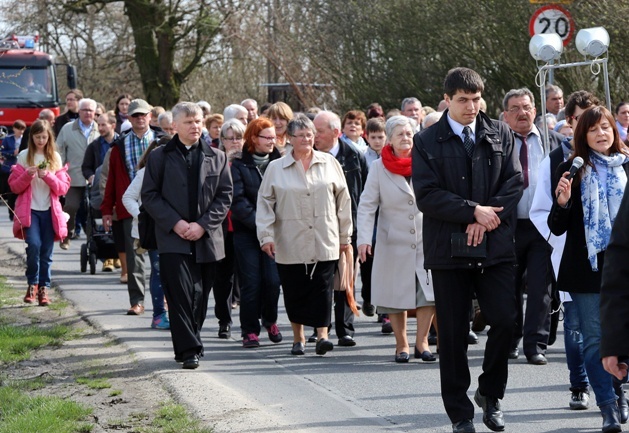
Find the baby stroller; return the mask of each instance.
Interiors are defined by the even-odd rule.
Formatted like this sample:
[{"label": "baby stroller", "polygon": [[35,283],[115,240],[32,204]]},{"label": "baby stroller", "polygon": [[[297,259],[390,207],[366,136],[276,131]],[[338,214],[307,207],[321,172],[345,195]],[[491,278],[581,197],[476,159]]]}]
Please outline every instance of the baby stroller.
[{"label": "baby stroller", "polygon": [[104,260],[118,256],[115,245],[113,234],[104,230],[100,209],[101,199],[98,184],[98,180],[100,172],[99,168],[92,184],[87,186],[85,195],[87,214],[87,225],[86,230],[87,242],[81,245],[80,260],[80,268],[81,272],[86,272],[88,261],[90,266],[90,274],[95,274],[98,259]]}]

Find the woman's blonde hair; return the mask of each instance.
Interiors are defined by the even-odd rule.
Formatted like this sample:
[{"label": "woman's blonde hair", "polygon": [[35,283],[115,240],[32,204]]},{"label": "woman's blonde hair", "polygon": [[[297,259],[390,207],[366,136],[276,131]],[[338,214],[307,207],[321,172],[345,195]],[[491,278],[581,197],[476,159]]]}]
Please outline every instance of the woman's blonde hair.
[{"label": "woman's blonde hair", "polygon": [[50,123],[45,120],[38,119],[32,124],[29,135],[28,150],[26,161],[28,166],[35,166],[35,155],[37,152],[37,148],[34,142],[34,136],[45,132],[48,136],[47,142],[44,148],[44,157],[48,164],[48,169],[52,171],[60,170],[60,162],[57,158],[55,141],[53,132]]}]

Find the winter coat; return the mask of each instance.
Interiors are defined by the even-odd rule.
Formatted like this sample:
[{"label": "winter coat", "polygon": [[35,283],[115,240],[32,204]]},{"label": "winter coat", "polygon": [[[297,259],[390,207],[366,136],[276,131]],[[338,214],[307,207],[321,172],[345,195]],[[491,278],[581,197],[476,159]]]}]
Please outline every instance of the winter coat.
[{"label": "winter coat", "polygon": [[[32,190],[31,183],[35,177],[29,175],[24,167],[19,164],[13,166],[8,181],[12,191],[18,195],[15,206],[15,214],[13,224],[13,231],[14,237],[21,239],[25,239],[25,234],[23,229],[30,227],[31,223],[31,210]],[[68,174],[68,167],[67,165],[53,173],[49,171],[43,179],[50,189],[51,209],[52,223],[55,236],[55,241],[59,241],[67,237],[67,219],[63,212],[59,197],[66,194],[70,186],[70,178]]]},{"label": "winter coat", "polygon": [[378,159],[372,163],[365,187],[360,199],[358,211],[358,245],[371,244],[377,210],[379,208],[372,274],[372,304],[382,307],[404,309],[416,309],[416,277],[427,300],[434,301],[433,285],[424,267],[422,224],[422,213],[418,210],[412,188],[403,176],[391,172],[385,168],[382,160]]},{"label": "winter coat", "polygon": [[61,156],[63,164],[68,164],[69,168],[68,174],[70,175],[72,187],[86,187],[86,180],[82,172],[82,166],[85,154],[88,144],[99,137],[97,124],[94,122],[88,138],[86,139],[79,124],[80,119],[67,124],[62,128],[57,137],[57,144],[59,153]]},{"label": "winter coat", "polygon": [[[187,218],[189,206],[188,170],[185,159],[177,146],[179,140],[177,134],[169,143],[154,150],[150,155],[145,169],[141,195],[143,206],[155,221],[158,250],[160,254],[168,253],[191,254],[191,246],[189,241],[183,239],[172,230],[181,219],[191,222]],[[202,155],[200,162],[198,186],[198,217],[195,222],[205,229],[203,237],[194,243],[197,263],[215,262],[225,257],[224,241],[222,224],[228,213],[232,199],[232,182],[230,170],[225,153],[209,146],[200,140]]]},{"label": "winter coat", "polygon": [[351,200],[352,206],[352,220],[354,229],[353,234],[357,233],[357,212],[360,199],[367,177],[369,168],[366,161],[364,154],[351,144],[347,143],[343,139],[339,139],[339,150],[336,157],[343,169]]},{"label": "winter coat", "polygon": [[[413,184],[418,206],[424,217],[423,224],[425,263],[426,269],[473,269],[482,268],[505,262],[515,262],[514,232],[516,207],[522,195],[523,180],[513,134],[505,123],[493,120],[480,111],[476,118],[476,142],[470,168],[470,162],[460,137],[453,132],[448,121],[448,110],[437,123],[415,135],[412,157],[413,170]],[[501,224],[494,230],[485,234],[487,238],[487,255],[484,259],[451,257],[451,234],[464,233],[468,225],[475,222],[474,212],[476,205],[505,207],[499,214]]]},{"label": "winter coat", "polygon": [[[234,159],[231,166],[231,171],[233,183],[233,201],[231,207],[231,218],[233,225],[235,231],[246,231],[256,234],[256,223],[255,223],[258,192],[263,178],[262,174],[255,164],[251,153],[243,150],[242,154]],[[275,147],[270,155],[270,160],[272,161],[281,157],[280,153]]]}]

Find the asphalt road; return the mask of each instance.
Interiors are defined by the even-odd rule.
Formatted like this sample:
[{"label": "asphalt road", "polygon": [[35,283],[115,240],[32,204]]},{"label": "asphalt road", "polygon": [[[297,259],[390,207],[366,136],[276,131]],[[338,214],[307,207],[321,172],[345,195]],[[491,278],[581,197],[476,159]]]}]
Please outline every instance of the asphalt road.
[{"label": "asphalt road", "polygon": [[[80,273],[79,258],[80,245],[86,241],[84,236],[65,251],[55,246],[53,280],[64,297],[73,303],[84,318],[116,339],[135,353],[138,369],[152,371],[179,400],[189,406],[194,413],[214,427],[216,432],[350,432],[354,433],[389,432],[451,432],[451,426],[443,408],[440,393],[438,363],[427,364],[413,359],[409,364],[394,364],[394,339],[392,335],[383,335],[375,318],[361,317],[356,319],[356,348],[337,347],[323,357],[314,354],[314,345],[306,345],[306,356],[296,357],[290,355],[292,336],[281,298],[278,324],[284,335],[283,343],[273,345],[263,333],[259,349],[242,349],[239,337],[238,309],[233,310],[232,340],[218,340],[212,298],[204,331],[205,355],[198,370],[186,372],[174,362],[169,332],[150,329],[151,314],[150,295],[146,302],[147,313],[138,317],[125,315],[128,306],[127,286],[118,283],[119,273],[101,273],[99,264],[96,275]],[[587,411],[569,411],[568,377],[561,324],[558,340],[548,351],[549,364],[545,366],[530,366],[522,356],[510,364],[510,377],[505,398],[502,402],[507,432],[530,433],[553,432],[601,432],[601,417],[593,401]],[[3,247],[24,255],[25,243],[13,238],[5,206],[0,209],[0,237]],[[480,344],[471,346],[468,352],[473,381],[468,396],[473,396],[480,372],[486,334],[481,332]],[[482,412],[477,407],[475,421],[477,432],[489,432],[482,422]],[[414,320],[409,327],[409,341],[414,342]]]}]

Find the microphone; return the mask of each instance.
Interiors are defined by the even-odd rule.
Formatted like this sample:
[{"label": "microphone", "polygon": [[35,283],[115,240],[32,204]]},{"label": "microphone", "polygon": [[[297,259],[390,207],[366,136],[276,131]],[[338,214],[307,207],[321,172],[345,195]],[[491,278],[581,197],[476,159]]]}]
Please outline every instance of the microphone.
[{"label": "microphone", "polygon": [[578,171],[583,165],[584,164],[584,160],[580,157],[575,157],[569,171],[569,176],[567,177],[568,181],[572,180]]}]

